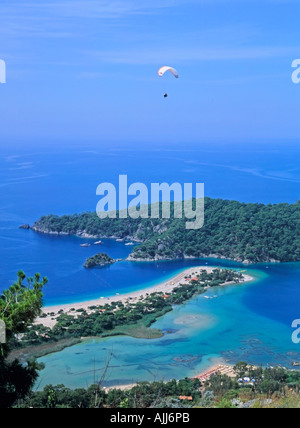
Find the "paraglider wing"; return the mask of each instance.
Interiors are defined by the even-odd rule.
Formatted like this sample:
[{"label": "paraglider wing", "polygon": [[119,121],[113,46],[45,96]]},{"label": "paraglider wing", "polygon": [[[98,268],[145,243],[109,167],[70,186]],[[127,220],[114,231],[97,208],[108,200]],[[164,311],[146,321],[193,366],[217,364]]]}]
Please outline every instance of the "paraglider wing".
[{"label": "paraglider wing", "polygon": [[168,66],[164,66],[160,68],[158,72],[158,74],[161,78],[167,71],[170,71],[177,79],[179,76],[177,70],[175,68]]}]

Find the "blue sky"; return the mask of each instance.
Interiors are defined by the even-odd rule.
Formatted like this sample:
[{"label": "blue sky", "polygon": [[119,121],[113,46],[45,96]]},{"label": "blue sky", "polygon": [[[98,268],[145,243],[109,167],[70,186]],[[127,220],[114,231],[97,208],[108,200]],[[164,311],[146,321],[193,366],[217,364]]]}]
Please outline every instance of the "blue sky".
[{"label": "blue sky", "polygon": [[[219,142],[234,141],[247,143],[251,141],[297,140],[299,136],[300,86],[291,83],[292,61],[300,57],[299,0],[122,0],[118,1],[86,0],[2,0],[0,7],[0,58],[7,63],[7,83],[0,85],[0,118],[1,146],[20,141],[43,141],[58,145],[63,141],[96,141],[106,143],[174,143],[215,141]],[[157,71],[161,65],[173,65],[181,75],[178,80],[169,75],[159,79]],[[166,91],[170,95],[166,100],[162,97]]]}]

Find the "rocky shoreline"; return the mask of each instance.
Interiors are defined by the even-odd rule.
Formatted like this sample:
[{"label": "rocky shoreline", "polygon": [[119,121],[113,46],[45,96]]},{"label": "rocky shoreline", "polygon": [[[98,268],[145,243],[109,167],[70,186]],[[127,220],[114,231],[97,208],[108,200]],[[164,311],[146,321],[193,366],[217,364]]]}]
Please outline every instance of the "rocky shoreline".
[{"label": "rocky shoreline", "polygon": [[[157,256],[154,258],[146,258],[136,257],[135,258],[133,254],[130,254],[126,260],[130,261],[141,262],[150,262],[161,261],[184,260],[189,260],[187,259],[193,260],[209,258],[228,260],[249,265],[254,264],[254,263],[246,259],[246,260],[239,258],[233,258],[229,259],[226,257],[221,255],[215,254],[207,254],[209,255],[201,254],[196,257],[185,255],[181,257],[171,257],[169,258]],[[265,260],[258,263],[280,263],[280,261],[273,259],[268,259],[270,260]]]},{"label": "rocky shoreline", "polygon": [[[140,250],[138,249],[130,254],[129,255],[126,260],[134,262],[146,262],[165,261],[189,259],[210,258],[229,260],[245,264],[246,265],[255,264],[253,262],[247,259],[243,259],[242,257],[227,257],[221,254],[213,253],[205,254],[201,253],[196,256],[192,256],[182,253],[177,253],[175,252],[169,256],[164,255],[160,255],[156,253],[154,257],[151,257],[147,254],[141,257]],[[113,235],[97,234],[91,234],[84,230],[78,230],[71,233],[60,231],[53,231],[46,227],[39,227],[37,222],[32,226],[26,224],[19,226],[20,229],[31,230],[35,232],[49,235],[62,236],[76,236],[83,239],[113,239],[120,242],[130,241],[140,245],[148,241],[140,239],[136,235],[127,235],[123,236],[114,234]],[[280,261],[272,258],[266,258],[255,263],[280,263]]]},{"label": "rocky shoreline", "polygon": [[[80,230],[73,233],[53,231],[46,228],[41,228],[34,225],[33,226],[27,225],[22,225],[18,227],[21,229],[30,229],[34,231],[34,232],[46,234],[50,235],[63,236],[76,236],[80,238],[89,239],[114,239],[120,241],[120,242],[131,241],[138,243],[141,243],[145,241],[141,240],[140,240],[135,236],[128,235],[128,236],[121,237],[117,235],[89,234],[84,230]],[[29,227],[24,227],[27,226]]]}]

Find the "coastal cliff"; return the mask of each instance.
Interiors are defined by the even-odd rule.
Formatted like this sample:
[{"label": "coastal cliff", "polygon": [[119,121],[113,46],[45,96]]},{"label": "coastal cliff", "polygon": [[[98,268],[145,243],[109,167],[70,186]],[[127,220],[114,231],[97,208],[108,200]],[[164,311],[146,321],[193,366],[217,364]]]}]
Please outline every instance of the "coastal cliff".
[{"label": "coastal cliff", "polygon": [[84,213],[79,215],[63,216],[59,217],[52,215],[42,217],[32,226],[32,230],[46,234],[71,235],[101,239],[108,238],[133,241],[141,244],[134,248],[127,260],[136,261],[173,260],[177,259],[211,257],[224,258],[246,263],[300,261],[300,203],[292,204],[283,203],[274,205],[248,204],[226,200],[205,198],[205,224],[200,230],[187,230],[185,226],[185,218],[179,219],[172,217],[173,206],[171,202],[171,219],[130,219],[111,218],[99,219],[95,213]]}]

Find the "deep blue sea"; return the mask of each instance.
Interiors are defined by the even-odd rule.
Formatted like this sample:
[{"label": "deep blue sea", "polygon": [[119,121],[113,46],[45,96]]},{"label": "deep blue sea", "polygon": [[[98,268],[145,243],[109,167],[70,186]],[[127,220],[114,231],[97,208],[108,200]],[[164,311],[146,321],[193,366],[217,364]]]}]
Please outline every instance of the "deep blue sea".
[{"label": "deep blue sea", "polygon": [[[142,288],[170,277],[186,267],[203,264],[241,268],[241,264],[213,259],[150,263],[121,262],[105,269],[85,270],[82,265],[85,259],[99,251],[92,241],[69,237],[48,236],[17,228],[24,223],[31,224],[43,214],[69,214],[95,210],[99,198],[96,194],[96,187],[103,182],[111,182],[117,186],[119,174],[127,174],[129,185],[139,181],[149,186],[154,182],[205,183],[205,196],[249,202],[274,203],[286,202],[293,203],[299,199],[300,170],[300,149],[296,145],[249,144],[245,146],[204,144],[199,146],[167,147],[122,147],[85,144],[65,147],[8,147],[0,149],[0,291],[12,284],[18,270],[23,269],[28,276],[38,272],[50,278],[45,290],[45,305],[92,299]],[[160,340],[148,341],[126,338],[117,338],[88,342],[44,358],[47,367],[42,373],[41,386],[50,380],[72,386],[87,386],[92,380],[91,364],[96,355],[99,360],[99,369],[108,349],[114,349],[114,369],[109,382],[115,384],[130,383],[134,380],[171,377],[182,377],[204,369],[213,359],[224,358],[230,362],[243,358],[255,363],[288,365],[300,357],[300,346],[291,342],[291,322],[300,316],[299,263],[265,264],[245,267],[254,274],[256,281],[240,288],[232,287],[218,291],[218,299],[210,300],[196,298],[159,320],[156,326],[174,332]],[[115,258],[125,258],[132,248],[114,240],[104,240],[100,250]],[[90,242],[92,246],[85,248],[79,246],[84,242]]]}]

